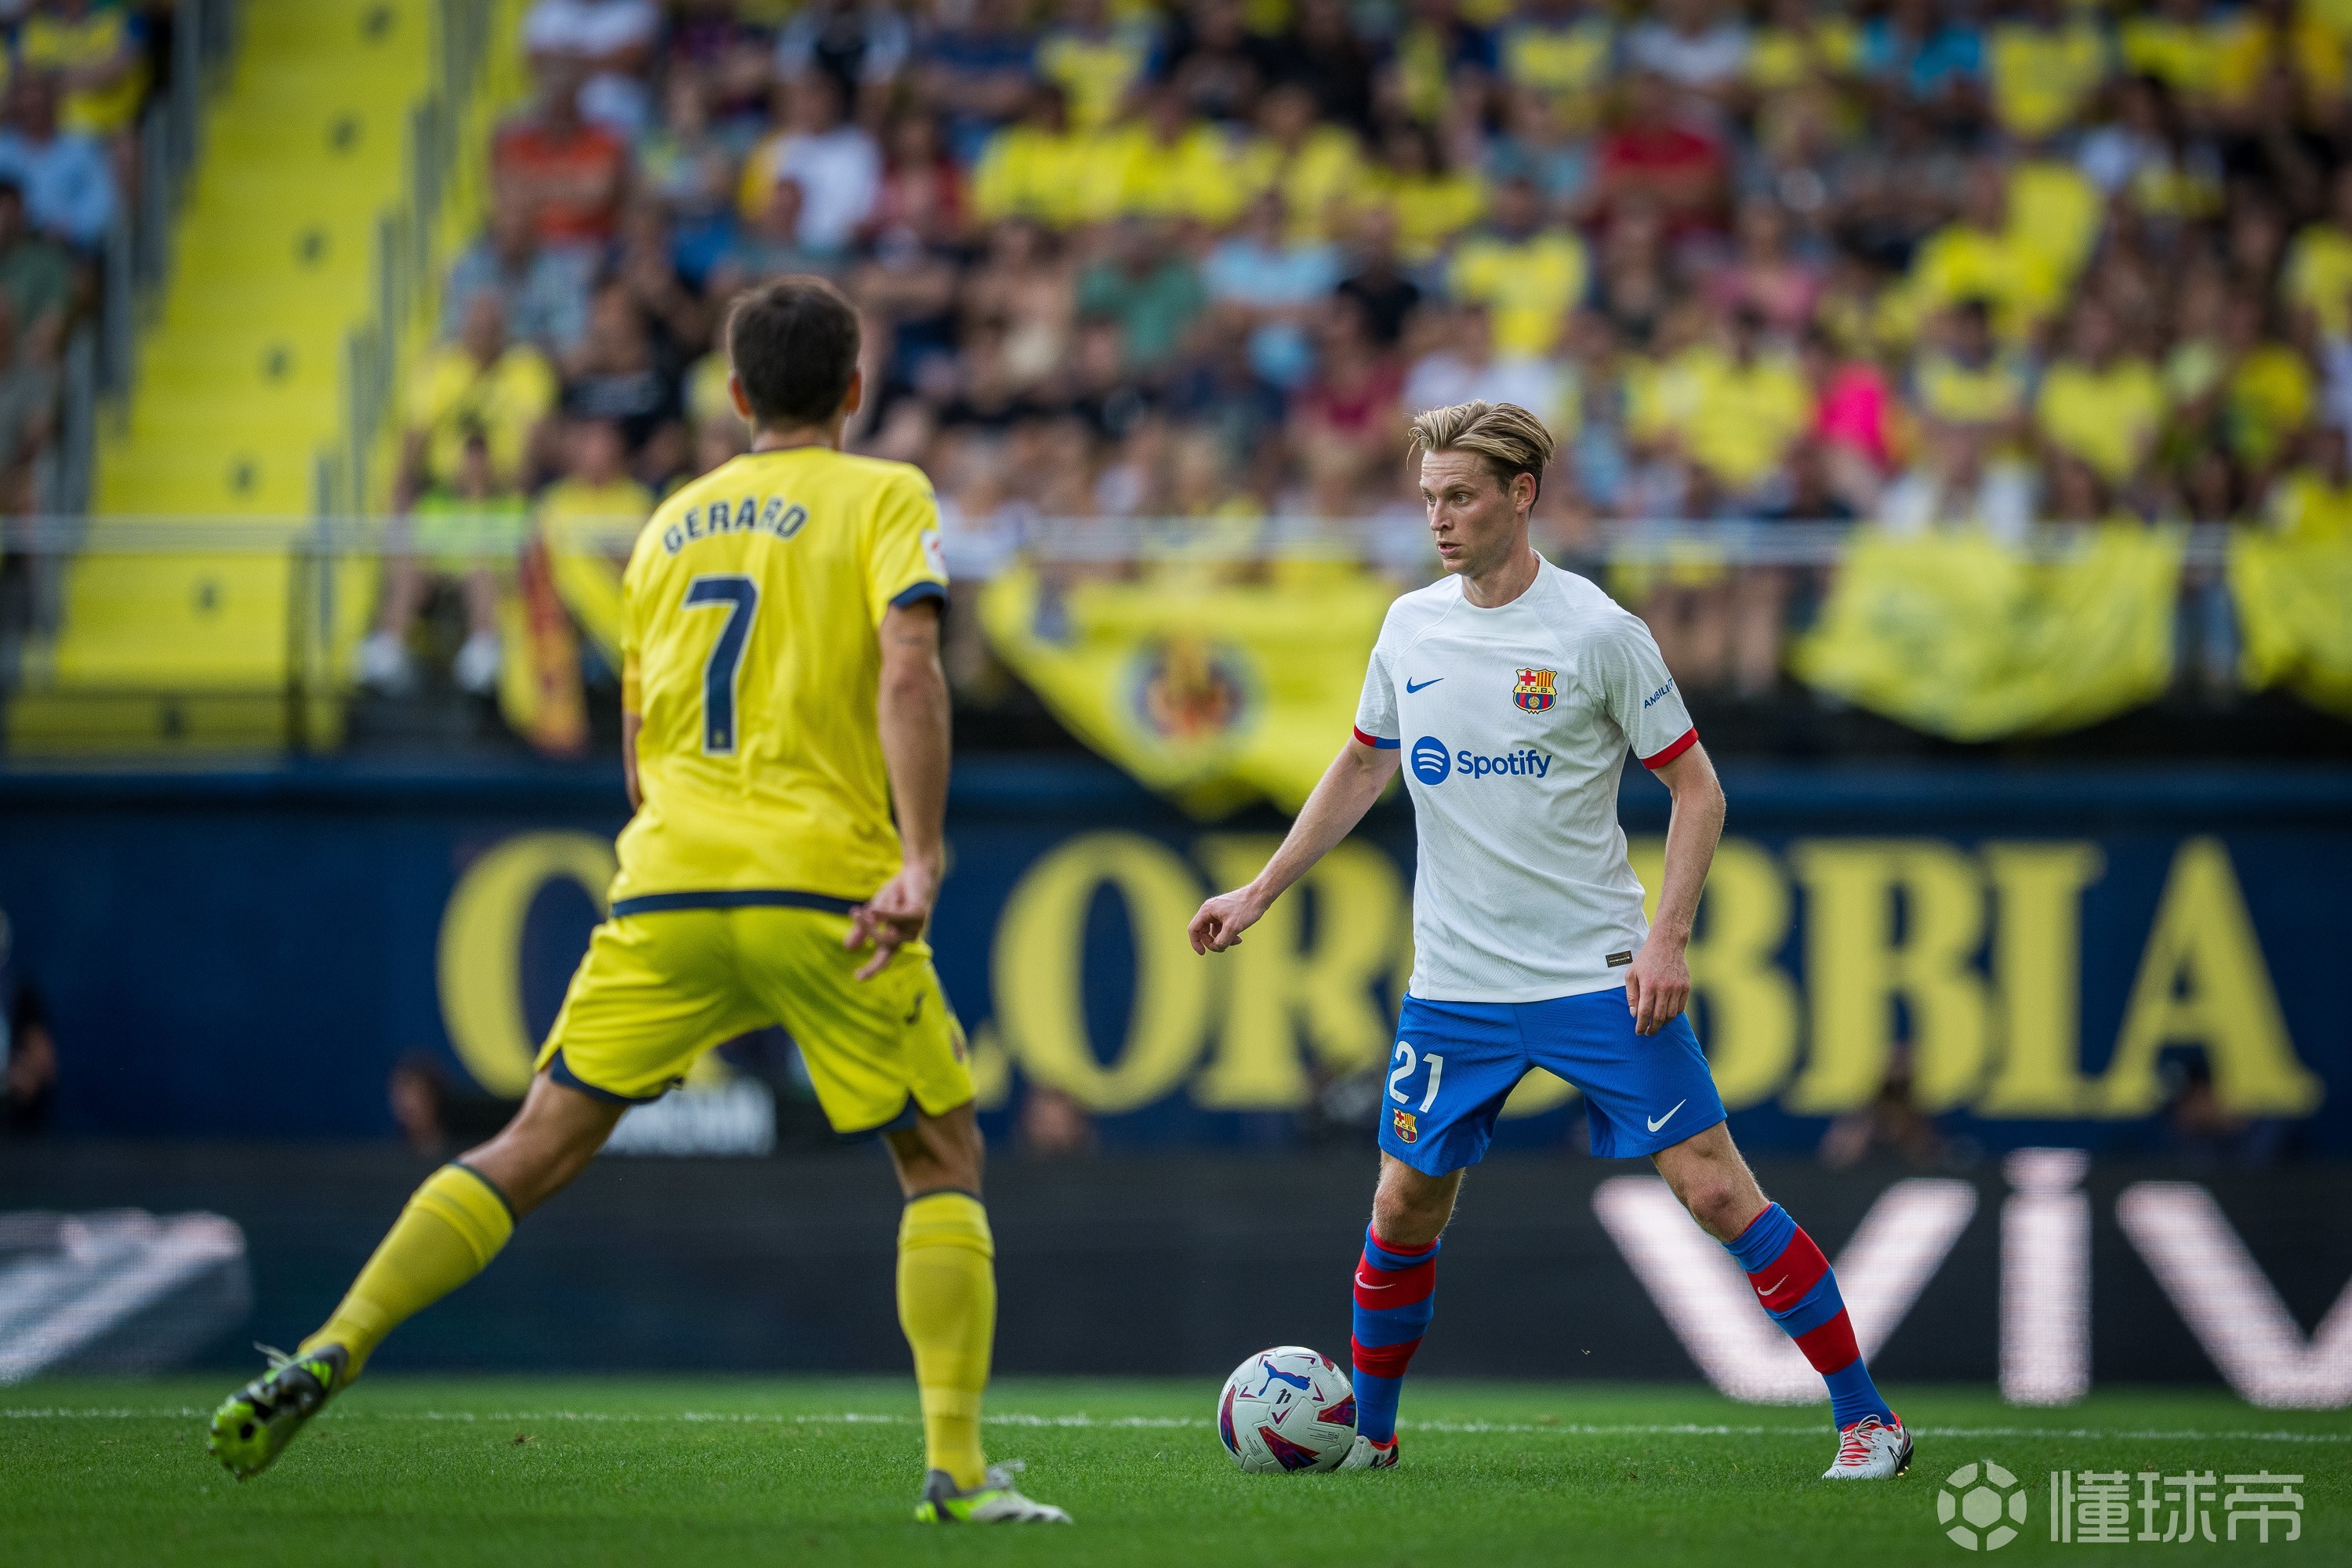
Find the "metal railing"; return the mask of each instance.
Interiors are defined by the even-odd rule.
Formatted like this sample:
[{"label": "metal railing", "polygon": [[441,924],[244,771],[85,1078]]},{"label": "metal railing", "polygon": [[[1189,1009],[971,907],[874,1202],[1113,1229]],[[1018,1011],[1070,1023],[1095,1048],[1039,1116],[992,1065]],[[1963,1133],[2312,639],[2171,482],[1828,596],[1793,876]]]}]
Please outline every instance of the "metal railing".
[{"label": "metal railing", "polygon": [[226,84],[237,55],[242,0],[179,0],[173,14],[173,58],[169,83],[145,107],[138,131],[138,189],[126,194],[104,243],[100,317],[95,334],[96,392],[119,412],[125,409],[137,375],[137,342],[140,328],[158,307],[172,269],[175,223],[204,152],[206,100]]},{"label": "metal railing", "polygon": [[484,0],[440,0],[435,7],[434,88],[411,111],[407,132],[405,188],[398,204],[379,217],[374,240],[374,300],[368,318],[347,335],[343,353],[344,413],[341,437],[313,458],[313,511],[321,518],[346,517],[380,500],[375,458],[397,391],[403,354],[419,311],[437,302],[442,257],[440,237],[457,159],[467,152],[465,124],[482,80],[499,9]]}]

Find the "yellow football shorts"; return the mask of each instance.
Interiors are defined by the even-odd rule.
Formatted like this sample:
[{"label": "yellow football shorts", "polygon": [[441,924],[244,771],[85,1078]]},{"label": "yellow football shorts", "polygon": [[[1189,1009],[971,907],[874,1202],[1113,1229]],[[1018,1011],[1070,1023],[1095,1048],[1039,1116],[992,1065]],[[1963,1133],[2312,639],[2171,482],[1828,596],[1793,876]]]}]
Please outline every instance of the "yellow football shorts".
[{"label": "yellow football shorts", "polygon": [[604,1099],[631,1102],[658,1100],[708,1049],[772,1024],[782,1026],[798,1046],[831,1126],[844,1134],[873,1131],[899,1120],[911,1103],[937,1115],[973,1097],[963,1033],[948,1005],[925,943],[908,943],[875,978],[860,982],[854,973],[872,954],[844,950],[848,918],[817,908],[671,908],[612,919],[597,926],[536,1064],[559,1082]]}]

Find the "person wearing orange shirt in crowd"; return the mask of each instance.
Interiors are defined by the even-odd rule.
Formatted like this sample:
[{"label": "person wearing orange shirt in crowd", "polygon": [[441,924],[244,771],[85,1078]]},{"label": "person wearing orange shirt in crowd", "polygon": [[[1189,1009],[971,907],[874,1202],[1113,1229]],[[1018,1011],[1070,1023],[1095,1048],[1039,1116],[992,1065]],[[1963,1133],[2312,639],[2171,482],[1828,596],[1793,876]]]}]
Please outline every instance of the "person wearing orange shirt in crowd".
[{"label": "person wearing orange shirt in crowd", "polygon": [[549,247],[601,247],[614,237],[628,182],[629,156],[626,143],[610,129],[583,120],[580,111],[581,70],[575,64],[558,62],[541,71],[540,97],[533,111],[500,130],[492,147],[492,171],[498,203],[524,205],[534,214],[540,240]]}]

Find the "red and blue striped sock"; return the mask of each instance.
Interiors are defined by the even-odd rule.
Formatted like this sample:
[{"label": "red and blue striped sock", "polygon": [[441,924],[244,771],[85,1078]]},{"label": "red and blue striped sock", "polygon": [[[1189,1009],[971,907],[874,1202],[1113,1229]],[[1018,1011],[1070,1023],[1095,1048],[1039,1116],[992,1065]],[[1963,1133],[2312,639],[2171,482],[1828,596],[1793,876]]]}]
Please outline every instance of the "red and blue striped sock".
[{"label": "red and blue striped sock", "polygon": [[1442,1242],[1434,1240],[1419,1247],[1387,1245],[1368,1226],[1362,1255],[1355,1273],[1352,1349],[1358,1433],[1383,1445],[1393,1440],[1402,1379],[1433,1316],[1434,1265]]},{"label": "red and blue striped sock", "polygon": [[1768,1314],[1787,1332],[1828,1384],[1835,1425],[1842,1428],[1872,1414],[1890,1424],[1895,1418],[1868,1374],[1832,1268],[1816,1244],[1777,1203],[1769,1204],[1734,1241],[1724,1244],[1748,1276]]}]

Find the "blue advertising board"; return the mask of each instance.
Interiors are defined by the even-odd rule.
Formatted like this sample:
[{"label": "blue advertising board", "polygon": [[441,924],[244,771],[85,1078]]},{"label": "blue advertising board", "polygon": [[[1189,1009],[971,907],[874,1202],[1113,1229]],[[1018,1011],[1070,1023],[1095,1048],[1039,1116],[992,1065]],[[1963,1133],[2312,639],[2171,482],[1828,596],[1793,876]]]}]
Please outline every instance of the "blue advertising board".
[{"label": "blue advertising board", "polygon": [[[2193,1098],[2201,1126],[2315,1153],[2352,1154],[2352,772],[2054,771],[1726,768],[1732,816],[1691,946],[1697,1025],[1744,1144],[1810,1152],[1833,1121],[1905,1096],[1948,1135],[1993,1148],[2056,1142],[2127,1153],[2167,1152]],[[600,908],[624,807],[616,774],[523,767],[473,773],[317,764],[238,774],[0,775],[0,905],[14,930],[14,968],[43,994],[61,1051],[56,1130],[100,1135],[379,1137],[392,1131],[385,1078],[405,1053],[430,1052],[490,1093],[515,1094]],[[1060,1089],[1110,1146],[1286,1142],[1347,1084],[1378,1082],[1411,953],[1412,819],[1402,801],[1388,802],[1234,952],[1201,960],[1181,935],[1199,900],[1255,872],[1284,826],[1272,816],[1202,827],[1097,763],[966,762],[950,808],[952,866],[933,935],[942,977],[969,1029],[984,1110],[1002,1119],[1034,1083]],[[1507,1110],[1505,1146],[1571,1142],[1580,1116],[1570,1085],[1529,1079]],[[1666,799],[1638,775],[1622,801],[1636,865],[1654,883]]]}]

